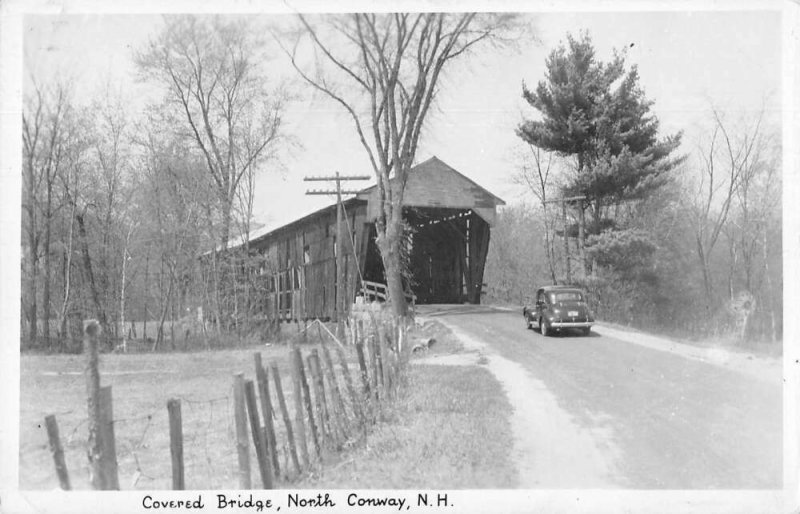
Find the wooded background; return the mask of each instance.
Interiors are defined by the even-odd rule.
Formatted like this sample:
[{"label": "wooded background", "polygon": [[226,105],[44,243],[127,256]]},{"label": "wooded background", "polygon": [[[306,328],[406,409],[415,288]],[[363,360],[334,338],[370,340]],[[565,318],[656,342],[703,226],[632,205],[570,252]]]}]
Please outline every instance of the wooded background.
[{"label": "wooded background", "polygon": [[[87,102],[78,102],[73,86],[64,80],[31,81],[25,90],[23,130],[21,347],[77,351],[84,318],[96,317],[112,340],[123,341],[147,324],[154,350],[196,328],[198,305],[218,332],[250,333],[264,328],[241,320],[252,320],[251,301],[266,287],[256,278],[268,263],[247,251],[254,203],[269,200],[254,197],[256,175],[280,168],[282,151],[298,144],[283,131],[282,116],[292,99],[286,86],[271,77],[262,39],[241,17],[170,17],[164,28],[134,54],[139,75],[164,95],[136,116],[128,114],[123,97],[110,86]],[[639,84],[636,67],[626,62],[624,51],[606,63],[595,56],[590,36],[584,33],[551,50],[547,74],[536,88],[521,90],[531,107],[519,129],[518,167],[509,178],[528,188],[527,200],[501,209],[492,232],[485,278],[489,302],[522,304],[541,284],[571,282],[586,287],[598,318],[686,336],[718,337],[741,342],[782,340],[782,286],[780,129],[770,125],[765,112],[746,118],[722,111],[709,101],[705,134],[696,141],[662,133]],[[585,201],[567,203],[565,228],[558,199],[583,194]],[[567,277],[564,240],[566,230],[572,274]],[[220,253],[219,248],[244,241],[239,251]]]}]

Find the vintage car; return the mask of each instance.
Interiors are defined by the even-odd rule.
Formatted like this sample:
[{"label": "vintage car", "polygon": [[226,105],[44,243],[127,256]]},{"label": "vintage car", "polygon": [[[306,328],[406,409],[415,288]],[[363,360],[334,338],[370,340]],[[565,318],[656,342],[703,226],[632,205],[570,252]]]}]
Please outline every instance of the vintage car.
[{"label": "vintage car", "polygon": [[525,305],[523,312],[528,328],[538,327],[543,336],[551,335],[553,331],[560,331],[566,329],[579,329],[583,335],[588,335],[594,322],[594,317],[587,304],[586,295],[582,289],[572,286],[545,286],[537,290],[534,306],[530,308]]}]

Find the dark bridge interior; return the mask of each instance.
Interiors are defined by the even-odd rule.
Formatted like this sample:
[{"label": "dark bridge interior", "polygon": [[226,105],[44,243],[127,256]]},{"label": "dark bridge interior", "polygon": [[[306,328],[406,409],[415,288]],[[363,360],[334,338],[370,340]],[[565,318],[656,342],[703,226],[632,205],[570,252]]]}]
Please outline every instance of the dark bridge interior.
[{"label": "dark bridge interior", "polygon": [[[410,281],[405,287],[415,294],[417,304],[456,303],[480,303],[484,267],[489,240],[489,225],[479,216],[469,209],[443,208],[417,208],[409,207],[404,209],[404,217],[410,229],[410,235],[408,239]],[[364,266],[364,280],[385,283],[384,269],[375,240],[376,230],[372,225]]]}]

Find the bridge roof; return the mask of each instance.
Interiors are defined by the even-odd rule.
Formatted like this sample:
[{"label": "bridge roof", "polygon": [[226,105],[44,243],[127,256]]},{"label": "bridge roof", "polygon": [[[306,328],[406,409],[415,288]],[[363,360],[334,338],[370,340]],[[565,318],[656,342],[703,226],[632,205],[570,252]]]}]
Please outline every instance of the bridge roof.
[{"label": "bridge roof", "polygon": [[[493,224],[496,206],[505,205],[504,201],[439,159],[434,156],[412,168],[409,173],[404,194],[403,207],[420,207],[472,209],[489,223]],[[377,186],[373,185],[360,192],[356,197],[369,201],[368,216],[372,219],[378,216]],[[392,188],[398,187],[396,180],[392,179]]]},{"label": "bridge roof", "polygon": [[[471,209],[493,226],[496,215],[496,206],[505,205],[504,201],[434,156],[411,169],[407,180],[403,203],[403,207]],[[335,203],[279,227],[271,228],[265,227],[250,234],[249,240],[251,245],[270,240],[275,237],[301,228],[321,216],[335,210]],[[353,197],[343,200],[346,208],[367,201],[367,217],[373,221],[377,216],[379,207],[377,186],[373,185],[362,190]],[[232,243],[227,248],[241,247],[244,242]],[[396,180],[392,179],[392,188],[398,187]]]}]

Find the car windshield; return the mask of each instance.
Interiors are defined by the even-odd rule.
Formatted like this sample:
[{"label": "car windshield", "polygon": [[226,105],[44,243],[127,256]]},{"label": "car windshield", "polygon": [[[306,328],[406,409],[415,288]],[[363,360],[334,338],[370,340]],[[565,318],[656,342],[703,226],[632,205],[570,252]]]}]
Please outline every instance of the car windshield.
[{"label": "car windshield", "polygon": [[560,292],[555,292],[551,293],[551,300],[553,303],[575,301],[583,301],[583,297],[581,293],[577,291],[564,291]]}]

